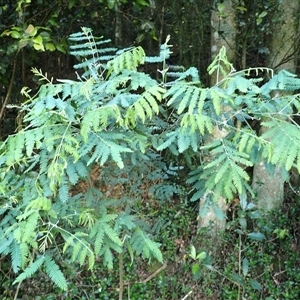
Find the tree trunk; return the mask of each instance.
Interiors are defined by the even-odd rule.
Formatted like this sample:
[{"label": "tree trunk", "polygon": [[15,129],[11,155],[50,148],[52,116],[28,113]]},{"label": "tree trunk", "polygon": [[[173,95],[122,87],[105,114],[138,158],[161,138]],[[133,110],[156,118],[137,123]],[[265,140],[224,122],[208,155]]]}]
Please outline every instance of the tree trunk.
[{"label": "tree trunk", "polygon": [[115,10],[115,45],[120,46],[122,43],[122,17],[120,12],[119,9],[120,4],[119,1],[117,1],[114,8]]},{"label": "tree trunk", "polygon": [[277,70],[285,69],[286,70],[293,73],[296,69],[296,60],[297,45],[299,41],[298,32],[299,4],[299,0],[284,0],[279,3],[278,11],[280,15],[276,19],[276,16],[273,16],[274,21],[272,30],[272,34],[271,39],[268,46],[269,48],[269,54],[267,64],[268,66]]},{"label": "tree trunk", "polygon": [[[225,0],[224,2],[214,1],[214,8],[211,15],[211,26],[212,30],[211,35],[211,56],[213,60],[223,46],[226,48],[226,53],[228,60],[233,64],[235,60],[235,36],[236,32],[235,15],[235,11],[232,0]],[[226,221],[225,217],[218,220],[212,206],[205,216],[200,217],[199,222],[199,227],[206,227],[210,225],[212,235],[221,230],[225,230]],[[211,140],[218,140],[224,138],[227,134],[226,130],[221,130],[216,126]],[[222,73],[216,72],[210,76],[210,85],[214,86],[223,79]],[[220,197],[215,205],[222,211],[224,216],[226,216],[226,211],[227,205],[226,200],[222,197]],[[205,201],[203,198],[200,202],[199,210],[201,213],[203,205],[205,205]]]},{"label": "tree trunk", "polygon": [[[219,52],[223,45],[226,49],[227,59],[234,65],[235,63],[236,46],[235,41],[236,29],[235,10],[233,5],[235,1],[231,0],[226,0],[222,3],[216,0],[214,2],[214,8],[211,15],[211,29],[212,27],[211,36],[211,60],[213,60]],[[222,78],[221,74],[213,73],[210,79],[210,85],[212,86],[219,82]]]},{"label": "tree trunk", "polygon": [[[294,73],[296,70],[296,58],[295,54],[296,50],[297,34],[297,18],[299,10],[299,0],[284,0],[279,5],[278,9],[280,16],[277,20],[272,31],[273,34],[269,46],[269,52],[268,66],[277,69],[275,70],[285,69]],[[252,187],[255,191],[257,196],[257,204],[259,209],[267,212],[281,206],[284,199],[284,186],[285,180],[279,167],[274,168],[273,174],[270,174],[266,169],[265,163],[262,161],[254,166]],[[267,128],[261,127],[260,133],[266,132]]]}]

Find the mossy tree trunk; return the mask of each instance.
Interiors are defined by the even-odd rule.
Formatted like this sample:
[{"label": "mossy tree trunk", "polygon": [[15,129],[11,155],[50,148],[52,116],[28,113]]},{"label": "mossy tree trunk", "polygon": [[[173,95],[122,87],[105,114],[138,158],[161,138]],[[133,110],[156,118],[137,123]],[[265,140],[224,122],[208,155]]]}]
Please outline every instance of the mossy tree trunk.
[{"label": "mossy tree trunk", "polygon": [[[296,57],[298,38],[298,26],[299,4],[299,0],[284,0],[279,4],[278,11],[278,18],[274,17],[274,21],[272,31],[272,35],[269,44],[269,55],[267,63],[267,66],[275,69],[276,70],[284,69],[293,73],[296,71]],[[254,166],[252,186],[256,193],[257,199],[257,204],[259,209],[267,212],[281,206],[284,199],[284,189],[285,177],[278,167],[275,167],[268,170],[267,169],[264,161],[262,161]],[[261,126],[260,134],[262,134],[268,130],[267,128]]]}]

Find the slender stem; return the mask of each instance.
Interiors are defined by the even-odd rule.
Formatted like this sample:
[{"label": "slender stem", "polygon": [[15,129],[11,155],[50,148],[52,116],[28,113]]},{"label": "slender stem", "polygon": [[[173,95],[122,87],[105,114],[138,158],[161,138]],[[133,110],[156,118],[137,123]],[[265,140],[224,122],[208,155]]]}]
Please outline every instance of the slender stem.
[{"label": "slender stem", "polygon": [[13,300],[16,300],[17,299],[20,288],[22,282],[21,280],[18,284],[15,295]]},{"label": "slender stem", "polygon": [[123,260],[123,256],[122,251],[119,255],[119,300],[121,300],[123,299],[124,283],[124,271]]},{"label": "slender stem", "polygon": [[[239,259],[238,257],[239,263],[239,275],[241,275],[241,264],[242,248],[241,250],[242,246],[242,244],[241,233],[239,236]],[[241,286],[239,283],[238,288],[238,297],[237,299],[239,300],[240,299],[241,291]]]},{"label": "slender stem", "polygon": [[12,76],[11,77],[9,87],[5,98],[1,109],[0,112],[0,121],[4,113],[5,109],[8,102],[9,98],[11,94],[12,88],[14,83],[16,67],[17,65],[17,57],[14,61],[13,66]]},{"label": "slender stem", "polygon": [[189,293],[184,296],[181,300],[184,300],[188,298],[193,292],[194,291],[189,291]]},{"label": "slender stem", "polygon": [[144,280],[139,283],[145,283],[149,281],[154,278],[157,274],[164,270],[167,266],[167,265],[165,262],[163,265],[148,277]]}]

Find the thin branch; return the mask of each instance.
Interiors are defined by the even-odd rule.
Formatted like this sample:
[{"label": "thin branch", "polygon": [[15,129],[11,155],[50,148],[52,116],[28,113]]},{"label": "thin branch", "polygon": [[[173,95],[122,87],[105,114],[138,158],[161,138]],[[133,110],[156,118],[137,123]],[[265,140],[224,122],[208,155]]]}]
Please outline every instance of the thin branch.
[{"label": "thin branch", "polygon": [[15,77],[15,73],[17,64],[17,57],[14,61],[13,68],[13,70],[9,86],[6,96],[1,109],[0,114],[0,120],[1,120],[4,114],[6,106],[8,102],[9,98],[11,94],[12,89]]},{"label": "thin branch", "polygon": [[186,299],[191,295],[193,291],[189,291],[189,293],[184,296],[181,300],[185,300]]},{"label": "thin branch", "polygon": [[149,281],[154,278],[157,274],[164,270],[167,266],[167,265],[165,262],[163,265],[152,274],[144,280],[139,283],[145,283]]}]

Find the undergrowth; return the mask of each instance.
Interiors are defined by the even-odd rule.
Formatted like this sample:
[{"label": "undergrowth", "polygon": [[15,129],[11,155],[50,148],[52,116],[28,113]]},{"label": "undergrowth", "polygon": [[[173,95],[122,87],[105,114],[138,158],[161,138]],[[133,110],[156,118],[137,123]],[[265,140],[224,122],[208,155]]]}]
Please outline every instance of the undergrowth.
[{"label": "undergrowth", "polygon": [[[225,233],[219,235],[218,239],[222,241],[218,253],[211,255],[210,262],[218,271],[218,273],[203,267],[198,278],[193,277],[191,270],[193,262],[189,257],[190,245],[194,244],[198,249],[212,253],[215,245],[207,229],[197,231],[196,212],[195,208],[189,205],[182,205],[179,212],[176,205],[169,203],[162,204],[159,213],[155,206],[141,202],[137,204],[137,208],[155,222],[160,215],[162,220],[166,220],[157,231],[158,240],[165,243],[162,250],[167,266],[151,278],[151,275],[161,268],[162,264],[156,263],[146,264],[141,260],[137,260],[132,263],[129,256],[124,257],[124,276],[125,284],[124,299],[142,300],[147,299],[181,299],[192,291],[190,299],[202,300],[207,299],[237,299],[237,292],[236,285],[226,278],[238,268],[238,236],[235,230],[240,227],[238,223],[232,223]],[[290,299],[297,299],[300,294],[299,286],[300,284],[299,233],[295,231],[295,226],[298,222],[299,208],[291,207],[291,201],[298,201],[294,199],[286,199],[285,209],[279,212],[282,217],[278,218],[278,211],[272,213],[273,222],[261,220],[257,225],[267,238],[263,241],[249,241],[245,243],[246,249],[245,254],[249,261],[249,278],[256,278],[262,287],[260,291],[255,290],[250,286],[246,286],[245,299],[261,300]],[[75,299],[117,299],[118,295],[117,287],[119,282],[117,269],[107,272],[99,263],[93,272],[83,270],[78,272],[67,263],[61,265],[70,280],[69,292],[61,293],[46,276],[40,274],[25,282],[19,294],[20,299],[70,300]],[[12,299],[15,291],[10,285],[10,277],[1,273],[1,280],[2,300]],[[286,234],[280,238],[276,229],[285,230]],[[6,263],[2,261],[2,266]]]}]

